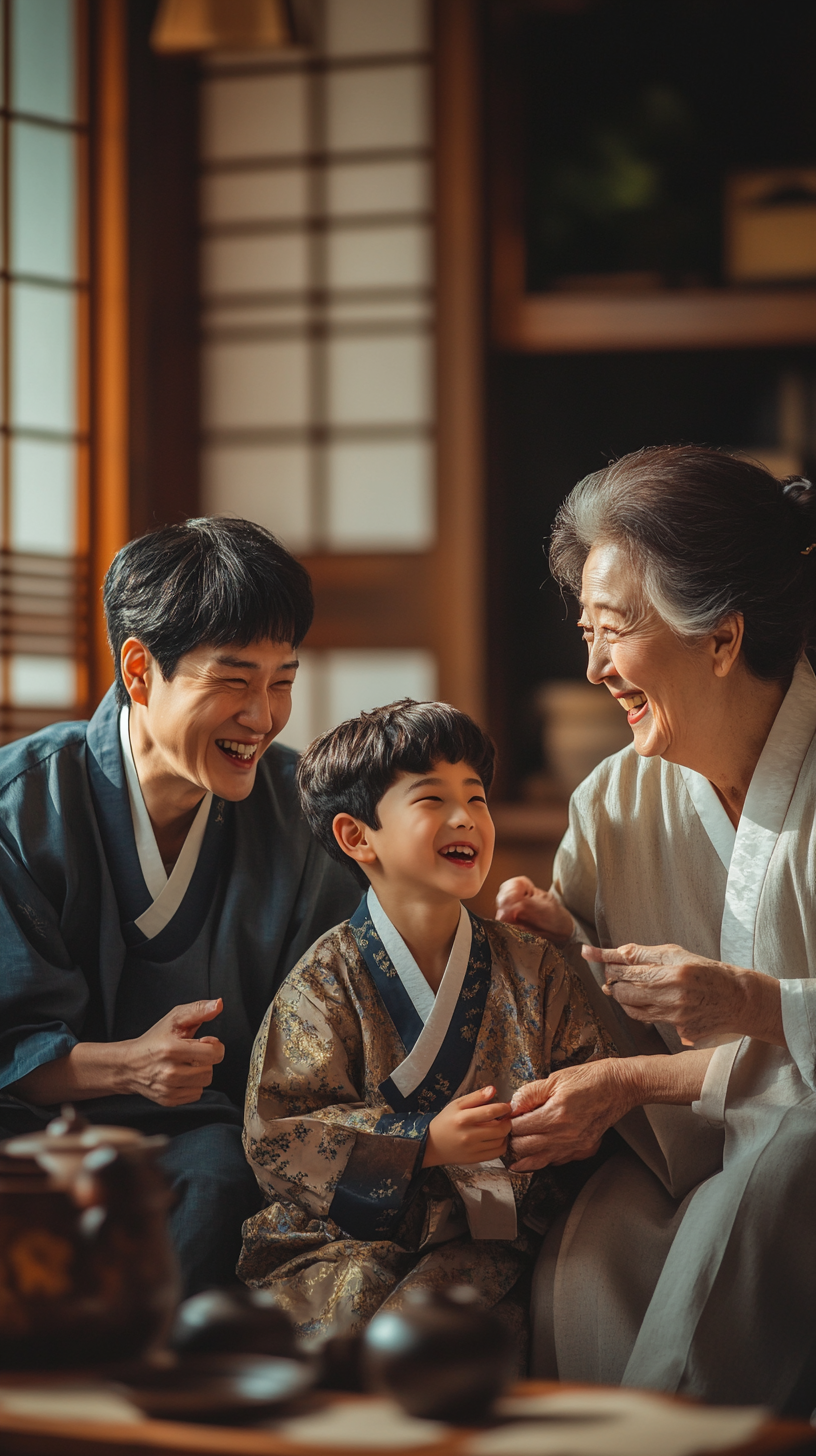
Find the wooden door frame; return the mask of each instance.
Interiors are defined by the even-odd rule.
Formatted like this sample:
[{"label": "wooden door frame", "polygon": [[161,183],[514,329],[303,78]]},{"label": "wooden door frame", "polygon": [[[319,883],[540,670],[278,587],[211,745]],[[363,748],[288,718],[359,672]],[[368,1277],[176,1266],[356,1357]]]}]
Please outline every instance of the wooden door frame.
[{"label": "wooden door frame", "polygon": [[91,179],[91,355],[90,586],[91,631],[90,702],[93,708],[114,678],[102,607],[101,587],[108,565],[129,536],[129,448],[127,126],[127,0],[96,0],[92,6]]}]

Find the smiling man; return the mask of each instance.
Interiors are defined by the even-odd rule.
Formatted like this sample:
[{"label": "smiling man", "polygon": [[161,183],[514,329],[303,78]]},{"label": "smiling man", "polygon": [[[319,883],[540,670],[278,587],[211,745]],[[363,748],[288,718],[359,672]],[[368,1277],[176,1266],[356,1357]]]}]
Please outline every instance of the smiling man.
[{"label": "smiling man", "polygon": [[63,1101],[76,1102],[91,1121],[128,1125],[171,1138],[164,1162],[179,1195],[172,1226],[188,1291],[230,1280],[240,1246],[241,1222],[258,1207],[258,1192],[240,1147],[241,1112],[253,1038],[271,994],[315,938],[354,908],[360,896],[352,877],[317,845],[299,811],[294,777],[297,754],[272,742],[289,720],[298,646],[311,623],[313,606],[308,574],[267,531],[246,521],[215,517],[163,528],[122,548],[108,572],[103,600],[117,678],[90,722],[53,726],[0,751],[0,929],[4,966],[0,1003],[0,1136],[42,1127]]}]

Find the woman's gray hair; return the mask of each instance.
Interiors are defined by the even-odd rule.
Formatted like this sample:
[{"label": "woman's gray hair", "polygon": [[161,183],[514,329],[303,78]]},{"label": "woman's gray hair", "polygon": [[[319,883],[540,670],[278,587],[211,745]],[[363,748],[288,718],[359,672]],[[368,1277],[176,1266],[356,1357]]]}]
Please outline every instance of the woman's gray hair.
[{"label": "woman's gray hair", "polygon": [[594,544],[615,543],[626,551],[640,575],[644,597],[679,637],[690,641],[709,635],[729,613],[740,613],[744,620],[743,654],[748,667],[759,679],[786,680],[812,637],[816,615],[816,554],[803,554],[816,537],[816,492],[810,482],[795,476],[779,482],[763,465],[700,446],[674,446],[644,449],[625,456],[579,482],[560,509],[551,536],[550,568],[556,580],[579,597],[584,563]]}]

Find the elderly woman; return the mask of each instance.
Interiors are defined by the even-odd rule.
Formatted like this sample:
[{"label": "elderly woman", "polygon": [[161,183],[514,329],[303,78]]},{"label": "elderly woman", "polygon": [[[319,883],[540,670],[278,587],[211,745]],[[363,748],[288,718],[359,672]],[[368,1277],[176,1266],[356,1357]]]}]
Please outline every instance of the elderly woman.
[{"label": "elderly woman", "polygon": [[614,1124],[619,1148],[588,1181],[570,1212],[544,1243],[534,1288],[535,1373],[683,1391],[713,1401],[766,1402],[780,1410],[809,1412],[816,1402],[816,682],[804,653],[816,623],[816,490],[805,480],[776,481],[764,468],[705,448],[645,449],[580,482],[559,512],[550,552],[553,575],[579,597],[590,681],[609,690],[627,715],[634,744],[600,765],[574,794],[549,893],[521,877],[501,887],[497,916],[533,927],[561,944],[606,1012],[622,1060],[563,1070],[517,1093],[513,1148],[520,1170],[586,1157]]}]

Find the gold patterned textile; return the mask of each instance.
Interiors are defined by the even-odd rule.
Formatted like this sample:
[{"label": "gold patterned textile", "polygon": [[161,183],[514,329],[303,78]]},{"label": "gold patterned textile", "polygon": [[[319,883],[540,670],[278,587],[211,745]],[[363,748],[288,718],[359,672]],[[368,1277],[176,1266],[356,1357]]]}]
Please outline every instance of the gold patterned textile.
[{"label": "gold patterned textile", "polygon": [[[520,1234],[513,1240],[474,1239],[468,1231],[463,1202],[443,1168],[421,1169],[428,1117],[397,1116],[380,1089],[407,1052],[377,990],[348,921],[323,936],[285,979],[259,1031],[252,1058],[245,1113],[244,1146],[268,1205],[245,1224],[239,1275],[251,1286],[271,1289],[303,1335],[358,1330],[386,1301],[393,1308],[409,1288],[472,1284],[490,1307],[506,1296],[535,1255],[538,1237],[574,1195],[577,1167],[510,1176],[519,1214]],[[557,1068],[615,1054],[576,977],[550,943],[515,927],[483,921],[492,964],[485,1005],[465,1080],[451,1088],[455,1096],[492,1083],[500,1100],[508,1100],[516,1088]],[[373,1228],[380,1217],[390,1236],[352,1237],[332,1216],[332,1208],[352,1208],[357,1198],[364,1228]]]}]

